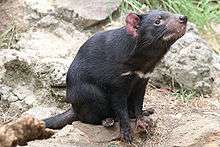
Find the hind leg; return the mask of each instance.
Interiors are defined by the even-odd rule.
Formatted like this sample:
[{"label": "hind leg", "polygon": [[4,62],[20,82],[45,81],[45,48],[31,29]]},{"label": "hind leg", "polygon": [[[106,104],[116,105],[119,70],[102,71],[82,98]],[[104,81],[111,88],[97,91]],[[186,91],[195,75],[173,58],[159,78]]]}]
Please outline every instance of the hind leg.
[{"label": "hind leg", "polygon": [[78,111],[77,114],[77,118],[82,122],[91,124],[95,124],[97,125],[102,123],[102,119],[103,120],[109,117],[110,116],[107,112],[110,110],[106,107],[104,109],[104,106],[97,106],[99,105],[98,102],[93,102],[95,103],[89,103],[81,105],[81,106]]},{"label": "hind leg", "polygon": [[85,83],[78,84],[77,91],[76,90],[74,94],[72,94],[74,98],[71,103],[72,103],[73,108],[76,113],[78,119],[83,122],[85,123],[96,124],[101,124],[102,120],[108,117],[111,117],[111,112],[110,105],[107,99],[106,100],[106,95],[103,90],[95,85],[86,83]]}]

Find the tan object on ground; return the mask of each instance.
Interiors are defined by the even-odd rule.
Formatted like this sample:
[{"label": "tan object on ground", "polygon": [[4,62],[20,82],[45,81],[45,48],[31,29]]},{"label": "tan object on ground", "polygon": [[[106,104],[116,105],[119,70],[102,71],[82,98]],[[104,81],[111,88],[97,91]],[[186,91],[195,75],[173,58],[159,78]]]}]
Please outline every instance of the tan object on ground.
[{"label": "tan object on ground", "polygon": [[24,145],[29,141],[36,139],[41,139],[48,138],[54,134],[54,132],[53,131],[49,129],[45,129],[45,125],[44,122],[32,117],[27,117],[11,122],[7,124],[0,126],[0,147],[14,147],[17,145]]}]

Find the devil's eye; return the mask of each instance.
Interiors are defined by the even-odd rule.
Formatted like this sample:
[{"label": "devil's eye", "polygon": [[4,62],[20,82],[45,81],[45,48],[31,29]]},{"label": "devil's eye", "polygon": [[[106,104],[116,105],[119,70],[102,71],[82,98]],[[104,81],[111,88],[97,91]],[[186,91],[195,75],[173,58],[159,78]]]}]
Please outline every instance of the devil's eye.
[{"label": "devil's eye", "polygon": [[155,25],[159,25],[161,22],[162,18],[163,17],[159,15],[159,16],[156,17],[154,23]]},{"label": "devil's eye", "polygon": [[161,21],[162,20],[158,19],[154,22],[156,25],[159,25]]}]

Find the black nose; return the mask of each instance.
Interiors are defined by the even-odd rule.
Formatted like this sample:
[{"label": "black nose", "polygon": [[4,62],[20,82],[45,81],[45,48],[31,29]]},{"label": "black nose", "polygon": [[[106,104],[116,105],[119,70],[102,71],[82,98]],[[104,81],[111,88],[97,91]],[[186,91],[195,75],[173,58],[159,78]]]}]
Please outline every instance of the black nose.
[{"label": "black nose", "polygon": [[182,23],[186,23],[187,21],[187,16],[181,15],[179,18],[180,22]]}]

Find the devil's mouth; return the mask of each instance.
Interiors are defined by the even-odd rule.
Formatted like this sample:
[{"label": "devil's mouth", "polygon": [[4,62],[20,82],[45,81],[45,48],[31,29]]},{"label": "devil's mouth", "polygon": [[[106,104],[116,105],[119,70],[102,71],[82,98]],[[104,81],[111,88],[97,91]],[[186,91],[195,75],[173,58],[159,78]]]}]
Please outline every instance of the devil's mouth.
[{"label": "devil's mouth", "polygon": [[164,35],[163,36],[163,40],[167,41],[168,40],[175,38],[176,38],[177,34],[176,36],[176,33],[168,33]]},{"label": "devil's mouth", "polygon": [[171,41],[176,40],[183,36],[185,33],[185,31],[180,31],[182,32],[170,32],[163,35],[162,39],[165,41]]},{"label": "devil's mouth", "polygon": [[184,26],[179,29],[174,30],[170,31],[169,31],[163,35],[162,39],[165,41],[176,40],[183,36],[184,35],[186,30],[186,26]]}]

